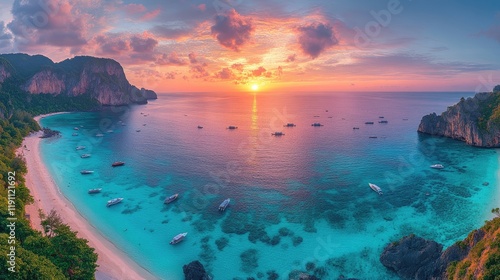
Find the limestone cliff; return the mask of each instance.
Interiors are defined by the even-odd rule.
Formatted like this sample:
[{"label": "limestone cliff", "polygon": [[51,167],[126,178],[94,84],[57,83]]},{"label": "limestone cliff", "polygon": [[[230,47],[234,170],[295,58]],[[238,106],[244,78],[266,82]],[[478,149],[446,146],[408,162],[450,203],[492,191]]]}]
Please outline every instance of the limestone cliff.
[{"label": "limestone cliff", "polygon": [[448,137],[463,141],[470,145],[484,147],[500,147],[500,92],[496,91],[493,92],[476,94],[473,98],[462,99],[455,105],[448,107],[448,110],[444,112],[439,116],[434,113],[423,117],[418,128],[419,132],[428,134]]},{"label": "limestone cliff", "polygon": [[[0,58],[10,63],[14,69],[21,82],[19,86],[22,90],[26,91],[32,94],[47,94],[73,96],[77,96],[87,94],[94,98],[102,105],[124,105],[133,103],[142,104],[146,104],[148,99],[156,99],[157,97],[153,90],[139,89],[128,82],[122,67],[119,63],[111,59],[99,58],[85,56],[81,56],[65,60],[59,63],[54,63],[47,58],[38,56],[30,56],[23,54],[10,54],[8,55],[0,55]],[[0,63],[0,84],[10,77],[9,72],[3,71]]]},{"label": "limestone cliff", "polygon": [[499,279],[500,275],[500,218],[496,218],[488,222],[480,229],[472,231],[463,241],[456,242],[455,244],[442,251],[443,246],[433,241],[428,240],[412,235],[404,237],[400,240],[387,245],[380,257],[380,261],[384,266],[393,271],[402,279],[423,280],[431,279],[435,280],[442,279]]}]

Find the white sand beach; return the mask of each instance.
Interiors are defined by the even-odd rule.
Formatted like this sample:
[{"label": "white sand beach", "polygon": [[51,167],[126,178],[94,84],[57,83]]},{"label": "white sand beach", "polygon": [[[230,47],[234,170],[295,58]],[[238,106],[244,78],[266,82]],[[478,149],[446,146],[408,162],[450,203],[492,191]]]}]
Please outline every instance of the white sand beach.
[{"label": "white sand beach", "polygon": [[[41,231],[40,219],[38,213],[40,208],[45,213],[49,213],[53,208],[60,215],[63,221],[71,227],[71,229],[78,232],[78,236],[89,241],[89,245],[94,248],[98,256],[98,266],[96,274],[96,279],[100,280],[117,279],[158,279],[131,259],[122,251],[115,246],[111,241],[106,238],[84,218],[66,198],[61,192],[51,177],[41,159],[40,148],[40,133],[33,134],[25,138],[18,153],[23,155],[26,160],[28,172],[26,176],[26,184],[30,192],[34,199],[34,204],[26,206],[26,212],[30,217],[32,227]],[[36,121],[48,115],[34,117]]]}]

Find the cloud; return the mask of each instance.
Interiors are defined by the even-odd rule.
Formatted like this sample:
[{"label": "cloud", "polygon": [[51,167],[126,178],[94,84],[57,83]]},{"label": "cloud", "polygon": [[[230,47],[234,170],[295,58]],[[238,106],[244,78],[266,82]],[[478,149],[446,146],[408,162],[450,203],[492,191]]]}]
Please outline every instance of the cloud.
[{"label": "cloud", "polygon": [[306,25],[298,28],[298,39],[300,46],[301,50],[307,55],[314,59],[318,57],[324,51],[333,46],[338,44],[339,42],[334,33],[333,27],[331,25],[322,23],[315,23],[313,24]]},{"label": "cloud", "polygon": [[191,72],[193,73],[192,77],[195,78],[203,78],[209,76],[209,74],[205,67],[209,66],[205,63],[202,64],[192,65],[190,71]]},{"label": "cloud", "polygon": [[194,28],[189,27],[185,26],[181,27],[173,27],[166,25],[158,25],[153,27],[150,31],[157,36],[167,39],[177,39],[188,36],[188,35],[193,33]]},{"label": "cloud", "polygon": [[153,52],[154,48],[158,45],[158,41],[156,39],[152,38],[143,38],[135,35],[131,37],[130,41],[130,45],[133,51],[136,52],[142,53],[149,52]]},{"label": "cloud", "polygon": [[147,10],[145,6],[141,4],[128,4],[124,6],[123,9],[127,15],[132,16],[146,12],[146,10]]},{"label": "cloud", "polygon": [[177,74],[178,73],[171,71],[173,72],[169,72],[165,73],[165,79],[175,79]]},{"label": "cloud", "polygon": [[223,69],[215,74],[215,77],[220,79],[225,80],[233,79],[235,76],[233,72],[228,68],[223,68]]},{"label": "cloud", "polygon": [[232,64],[231,67],[231,68],[236,70],[240,72],[242,72],[244,68],[244,65],[240,63],[234,63],[236,64]]},{"label": "cloud", "polygon": [[197,6],[197,10],[198,9],[201,11],[205,11],[206,9],[206,4],[200,4]]},{"label": "cloud", "polygon": [[196,53],[192,52],[188,54],[188,58],[189,58],[191,64],[195,64],[199,61],[197,61],[197,57]]},{"label": "cloud", "polygon": [[65,0],[46,0],[42,1],[36,0],[14,0],[11,12],[14,19],[7,25],[15,37],[15,42],[21,50],[27,49],[31,46],[38,45],[45,45],[61,47],[75,47],[85,45],[87,41],[86,35],[88,30],[92,28],[93,24],[98,20],[94,19],[88,14],[77,9],[72,2]]},{"label": "cloud", "polygon": [[242,16],[233,9],[228,11],[226,15],[220,15],[215,17],[215,24],[211,27],[211,31],[212,35],[216,38],[221,45],[227,48],[235,51],[239,51],[242,46],[247,43],[255,29],[250,18]]},{"label": "cloud", "polygon": [[12,38],[13,38],[12,34],[8,32],[3,21],[0,21],[0,50],[11,46]]},{"label": "cloud", "polygon": [[294,62],[296,59],[296,54],[291,54],[293,55],[289,55],[285,61],[286,62]]},{"label": "cloud", "polygon": [[157,17],[161,12],[160,8],[146,13],[142,16],[141,15],[141,20],[146,21],[151,20]]},{"label": "cloud", "polygon": [[99,35],[95,37],[96,49],[96,53],[102,55],[119,55],[125,52],[130,51],[130,45],[128,40],[119,34],[109,33],[111,34]]},{"label": "cloud", "polygon": [[157,64],[164,65],[173,65],[180,66],[187,65],[187,62],[181,58],[180,58],[176,52],[172,52],[169,54],[164,54],[157,60]]},{"label": "cloud", "polygon": [[255,78],[256,77],[260,76],[266,72],[266,69],[264,67],[260,66],[258,69],[252,70],[252,74]]}]

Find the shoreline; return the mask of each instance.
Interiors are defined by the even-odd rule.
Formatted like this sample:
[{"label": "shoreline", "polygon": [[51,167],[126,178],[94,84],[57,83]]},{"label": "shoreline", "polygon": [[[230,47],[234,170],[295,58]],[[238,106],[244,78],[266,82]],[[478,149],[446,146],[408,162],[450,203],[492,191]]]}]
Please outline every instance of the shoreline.
[{"label": "shoreline", "polygon": [[[31,227],[42,232],[39,215],[39,208],[47,215],[52,209],[57,211],[64,223],[68,224],[73,231],[78,231],[77,236],[88,240],[88,245],[93,248],[98,255],[97,265],[98,265],[95,275],[97,280],[128,279],[159,279],[135,262],[122,251],[111,241],[104,236],[83,217],[69,200],[61,193],[59,188],[52,178],[41,158],[40,143],[41,145],[40,131],[25,137],[21,146],[16,153],[23,156],[26,162],[28,172],[25,176],[26,184],[35,203],[25,206],[25,212],[29,217]],[[40,124],[40,119],[57,114],[64,114],[68,112],[61,112],[37,116],[33,118]]]}]

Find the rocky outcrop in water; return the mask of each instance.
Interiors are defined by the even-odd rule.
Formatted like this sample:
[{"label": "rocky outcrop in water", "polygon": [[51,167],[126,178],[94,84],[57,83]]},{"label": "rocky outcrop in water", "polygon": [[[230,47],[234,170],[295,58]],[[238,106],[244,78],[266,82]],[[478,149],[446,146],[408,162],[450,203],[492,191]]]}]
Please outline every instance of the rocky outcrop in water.
[{"label": "rocky outcrop in water", "polygon": [[211,280],[211,278],[207,273],[205,270],[204,266],[198,261],[194,261],[184,266],[183,267],[183,271],[185,276],[185,280]]},{"label": "rocky outcrop in water", "polygon": [[19,81],[19,88],[32,94],[45,94],[75,96],[84,95],[89,95],[103,105],[123,105],[135,103],[140,104],[146,104],[148,99],[156,99],[158,95],[153,91],[144,89],[144,88],[139,89],[128,82],[122,67],[119,63],[111,59],[99,58],[84,56],[80,56],[57,63],[53,63],[50,59],[42,56],[31,56],[23,54],[10,54],[6,55],[0,55],[0,83],[4,82],[13,75],[8,70],[8,66],[14,69]]},{"label": "rocky outcrop in water", "polygon": [[485,232],[481,229],[473,231],[464,241],[458,242],[448,248],[443,252],[442,250],[443,246],[437,242],[421,238],[414,235],[406,236],[400,240],[387,245],[380,257],[380,260],[383,265],[394,272],[403,279],[425,280],[428,279],[448,279],[447,274],[447,269],[450,264],[460,261],[466,258],[473,247],[484,238]]},{"label": "rocky outcrop in water", "polygon": [[497,115],[500,115],[500,91],[497,85],[493,92],[476,94],[473,98],[462,99],[456,104],[450,107],[440,115],[433,113],[423,117],[418,128],[418,132],[434,135],[447,137],[463,141],[470,145],[484,147],[500,147],[500,120]]}]

